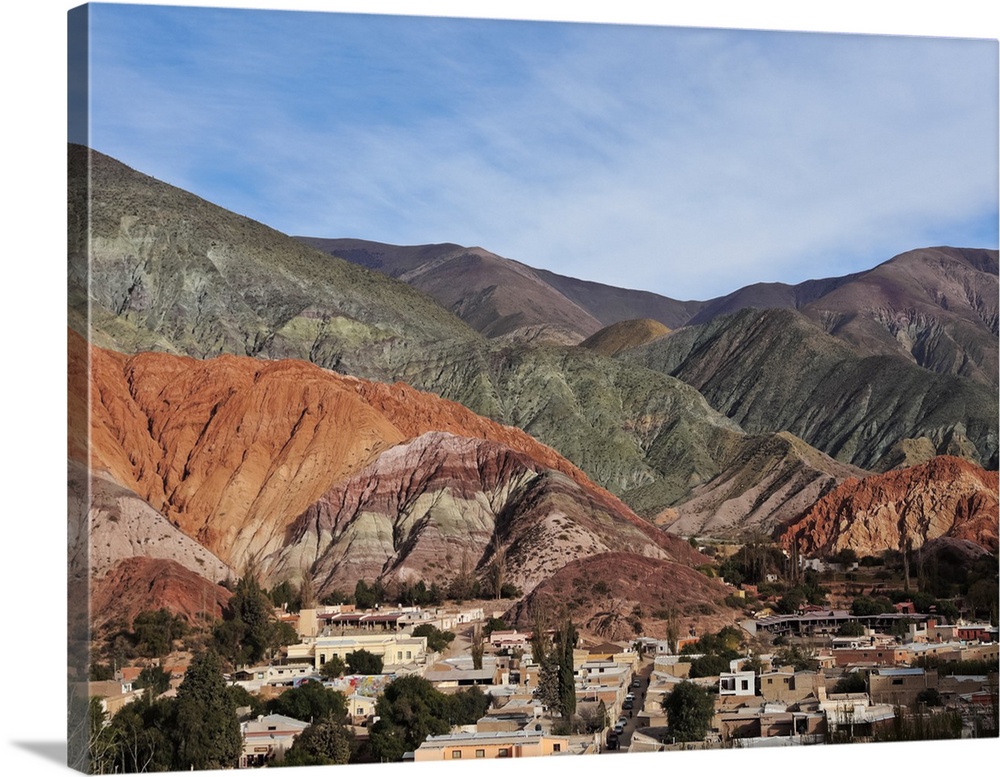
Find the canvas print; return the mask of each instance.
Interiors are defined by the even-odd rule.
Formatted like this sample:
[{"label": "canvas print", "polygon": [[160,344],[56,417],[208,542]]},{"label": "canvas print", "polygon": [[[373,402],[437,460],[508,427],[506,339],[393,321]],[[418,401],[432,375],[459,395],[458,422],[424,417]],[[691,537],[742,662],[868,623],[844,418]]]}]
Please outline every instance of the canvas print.
[{"label": "canvas print", "polygon": [[846,744],[998,737],[998,41],[96,3],[70,11],[68,189],[69,766],[92,774],[458,760],[586,757],[739,748]]}]

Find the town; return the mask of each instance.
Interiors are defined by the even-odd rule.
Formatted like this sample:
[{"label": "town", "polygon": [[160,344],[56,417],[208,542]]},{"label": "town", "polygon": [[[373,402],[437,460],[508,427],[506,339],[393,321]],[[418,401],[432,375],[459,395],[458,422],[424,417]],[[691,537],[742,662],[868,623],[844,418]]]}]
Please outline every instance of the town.
[{"label": "town", "polygon": [[[267,593],[250,574],[236,582],[227,619],[198,635],[166,611],[142,614],[132,625],[130,655],[92,664],[86,695],[91,708],[90,743],[96,773],[177,768],[177,754],[149,732],[157,719],[183,728],[182,703],[196,697],[198,727],[221,726],[227,750],[218,753],[218,738],[186,756],[195,768],[499,758],[996,736],[998,643],[995,596],[977,604],[974,594],[951,601],[909,589],[906,577],[891,581],[884,562],[844,554],[828,563],[803,564],[789,578],[758,564],[760,580],[729,585],[735,621],[717,630],[678,629],[680,614],[667,611],[663,632],[614,641],[580,631],[567,613],[534,612],[532,629],[515,629],[504,620],[513,600],[489,599],[450,600],[420,584],[391,591],[360,581],[349,601],[322,604],[305,601],[287,582]],[[751,546],[709,547],[720,563],[706,574],[753,575]],[[995,574],[995,561],[987,554],[984,575]],[[112,642],[120,652],[127,639],[121,633]]]}]

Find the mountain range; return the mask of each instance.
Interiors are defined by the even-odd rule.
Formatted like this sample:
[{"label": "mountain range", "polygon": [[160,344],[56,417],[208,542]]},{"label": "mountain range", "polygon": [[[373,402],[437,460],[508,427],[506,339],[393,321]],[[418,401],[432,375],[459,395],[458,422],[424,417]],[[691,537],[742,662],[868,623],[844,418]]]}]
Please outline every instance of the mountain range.
[{"label": "mountain range", "polygon": [[[706,560],[676,534],[736,537],[748,529],[771,531],[798,519],[839,485],[948,453],[994,470],[997,458],[996,341],[997,251],[929,249],[900,256],[867,273],[791,286],[752,287],[716,301],[684,302],[555,275],[489,253],[448,244],[402,248],[361,241],[293,238],[140,173],[89,148],[69,146],[70,485],[81,517],[104,550],[81,560],[104,601],[127,603],[131,591],[157,591],[185,613],[211,609],[221,594],[210,586],[252,564],[271,582],[310,576],[321,593],[364,579],[450,581],[460,568],[484,581],[500,572],[529,599],[597,574],[613,579],[624,605],[652,618],[652,600],[692,596],[691,613],[724,619],[725,588],[690,570]],[[598,594],[572,600],[581,618],[608,636],[628,628]],[[629,592],[624,569],[647,577],[649,590]],[[157,589],[157,574],[174,583]]]}]

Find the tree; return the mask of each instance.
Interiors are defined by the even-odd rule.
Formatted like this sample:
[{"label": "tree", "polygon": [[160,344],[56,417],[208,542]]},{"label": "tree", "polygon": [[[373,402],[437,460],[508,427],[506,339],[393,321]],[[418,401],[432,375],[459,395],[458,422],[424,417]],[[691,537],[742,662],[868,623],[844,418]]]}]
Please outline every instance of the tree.
[{"label": "tree", "polygon": [[678,741],[684,742],[703,741],[707,734],[714,712],[714,701],[710,692],[689,681],[682,681],[664,700],[662,705],[668,716],[668,723],[671,735]]},{"label": "tree", "polygon": [[841,636],[863,636],[865,632],[863,624],[858,621],[845,621],[840,626],[837,633]]},{"label": "tree", "polygon": [[345,725],[330,718],[324,718],[306,728],[295,740],[291,748],[286,752],[283,764],[287,766],[303,766],[345,764],[350,760],[352,750],[353,736]]},{"label": "tree", "polygon": [[345,673],[346,665],[344,661],[338,655],[333,655],[327,659],[320,670],[320,675],[324,680],[329,680],[341,677]]},{"label": "tree", "polygon": [[171,650],[173,640],[182,638],[186,631],[186,623],[182,617],[173,615],[166,607],[155,611],[143,611],[134,617],[132,629],[134,644],[141,655],[152,657],[159,657],[164,656]]},{"label": "tree", "polygon": [[730,662],[728,659],[716,654],[705,654],[696,659],[691,662],[688,676],[692,678],[707,677],[720,674],[729,670]]},{"label": "tree", "polygon": [[867,596],[859,596],[854,599],[852,603],[851,610],[852,615],[861,617],[881,614],[892,609],[891,602],[885,599],[880,598],[874,599]]},{"label": "tree", "polygon": [[414,628],[412,635],[418,637],[422,636],[427,638],[427,645],[428,649],[434,652],[443,652],[455,638],[455,634],[450,631],[443,631],[439,629],[431,624],[422,624]]},{"label": "tree", "polygon": [[171,675],[161,667],[155,667],[152,666],[143,668],[134,684],[135,689],[149,688],[153,696],[157,696],[169,690]]},{"label": "tree", "polygon": [[472,638],[470,648],[471,655],[473,663],[473,668],[477,670],[481,670],[483,665],[484,645],[484,641],[482,629],[480,625],[476,624],[473,628]]},{"label": "tree", "polygon": [[193,658],[178,689],[176,701],[176,725],[173,732],[176,745],[176,764],[178,769],[194,768],[199,770],[229,768],[235,766],[242,746],[242,740],[232,698],[227,692],[219,657],[214,651],[206,651]]},{"label": "tree", "polygon": [[326,687],[322,683],[312,680],[307,680],[298,686],[289,689],[267,703],[268,712],[283,715],[307,722],[328,718],[339,722],[345,719],[348,711],[346,698],[343,693]]},{"label": "tree", "polygon": [[438,691],[424,678],[414,675],[397,678],[387,686],[376,704],[376,715],[380,718],[371,728],[370,735],[373,755],[379,760],[400,761],[405,752],[415,750],[428,736],[448,733],[453,725],[473,724],[488,709],[489,699],[477,688],[471,688],[449,696]]},{"label": "tree", "polygon": [[361,648],[360,650],[347,654],[346,659],[347,667],[351,674],[368,675],[377,675],[382,673],[383,667],[383,658]]},{"label": "tree", "polygon": [[383,591],[377,583],[370,588],[363,579],[357,581],[354,594],[354,603],[358,609],[370,609],[381,603]]},{"label": "tree", "polygon": [[574,667],[574,651],[578,637],[577,631],[571,620],[567,619],[560,630],[558,637],[559,670],[558,675],[559,697],[560,701],[559,706],[561,714],[567,721],[575,714],[576,706]]},{"label": "tree", "polygon": [[494,631],[503,631],[509,629],[509,626],[505,620],[495,617],[491,617],[487,619],[484,628],[484,634],[488,639]]},{"label": "tree", "polygon": [[859,671],[855,671],[846,675],[837,681],[833,689],[833,693],[865,693],[867,690],[867,685],[864,674]]},{"label": "tree", "polygon": [[245,655],[245,660],[256,663],[271,649],[273,635],[273,604],[259,584],[254,570],[248,569],[236,584],[234,594],[229,603],[235,620],[243,624],[243,634],[241,642]]}]

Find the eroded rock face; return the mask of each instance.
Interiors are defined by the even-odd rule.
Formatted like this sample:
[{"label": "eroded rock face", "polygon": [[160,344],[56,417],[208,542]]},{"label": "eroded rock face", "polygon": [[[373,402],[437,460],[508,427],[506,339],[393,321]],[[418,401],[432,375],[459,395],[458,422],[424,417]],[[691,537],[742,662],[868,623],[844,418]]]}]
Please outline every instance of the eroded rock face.
[{"label": "eroded rock face", "polygon": [[654,521],[672,533],[687,536],[694,535],[737,539],[749,531],[762,531],[769,534],[779,525],[800,515],[839,483],[850,477],[859,479],[867,475],[866,471],[838,462],[814,449],[786,431],[772,435],[747,438],[725,471],[707,483],[694,488],[690,499],[659,514]]},{"label": "eroded rock face", "polygon": [[289,530],[289,546],[266,561],[266,569],[275,579],[293,577],[309,569],[319,592],[352,586],[358,579],[390,578],[447,584],[462,570],[480,576],[490,575],[501,556],[505,581],[527,591],[574,559],[628,548],[656,558],[687,558],[687,544],[667,537],[635,517],[624,505],[616,509],[599,493],[501,443],[433,431],[387,451],[345,483],[337,485],[300,516]]},{"label": "eroded rock face", "polygon": [[[447,487],[448,499],[474,503],[493,488],[501,489],[489,497],[500,504],[514,477],[507,464],[495,473],[480,459],[473,468],[461,456],[488,456],[484,452],[438,446],[442,458],[431,485],[422,481],[427,451],[391,450],[403,440],[435,431],[497,444],[505,457],[536,476],[551,469],[565,478],[564,490],[580,492],[572,498],[627,525],[631,536],[664,552],[686,553],[683,543],[648,525],[613,495],[591,483],[581,470],[522,431],[481,418],[462,406],[401,384],[378,384],[332,373],[305,362],[288,360],[272,362],[230,355],[206,360],[149,352],[128,356],[92,346],[92,467],[101,470],[235,569],[285,548],[291,524],[317,504],[332,504],[331,488],[341,487],[347,501],[356,486],[347,482],[376,459],[387,473],[366,474],[368,480],[409,483],[404,503],[357,506],[357,512],[381,515],[412,512],[408,499],[442,504],[438,492]],[[342,578],[354,566],[351,581],[382,575],[387,558],[399,556],[393,537],[375,542],[385,531],[356,521],[350,531],[358,532],[348,565],[336,564]],[[318,547],[287,556],[276,568],[288,571],[309,559],[310,566],[326,549]],[[392,571],[406,578],[408,569],[398,558]],[[475,568],[483,552],[481,547],[471,562]],[[424,571],[423,562],[410,560]]]},{"label": "eroded rock face", "polygon": [[90,598],[92,627],[98,630],[109,623],[120,622],[130,626],[132,621],[140,612],[164,608],[193,622],[201,616],[207,616],[208,620],[221,618],[231,594],[226,588],[211,582],[173,561],[153,558],[133,557],[118,562],[103,579],[93,584]]},{"label": "eroded rock face", "polygon": [[958,458],[942,455],[925,464],[858,480],[848,479],[781,532],[780,540],[786,548],[797,547],[800,554],[807,557],[821,556],[851,547],[859,556],[877,555],[887,549],[900,550],[909,544],[915,549],[930,540],[943,537],[972,541],[994,554],[998,546],[998,472],[984,470]]},{"label": "eroded rock face", "polygon": [[[89,536],[86,563],[88,575],[100,579],[122,560],[138,556],[173,561],[210,581],[217,582],[238,577],[238,573],[193,539],[184,534],[136,494],[100,476],[89,477],[89,511],[75,510],[71,514],[85,516],[85,526],[75,527],[78,534],[85,528]],[[82,464],[70,462],[70,493],[87,498],[88,475]]]}]

